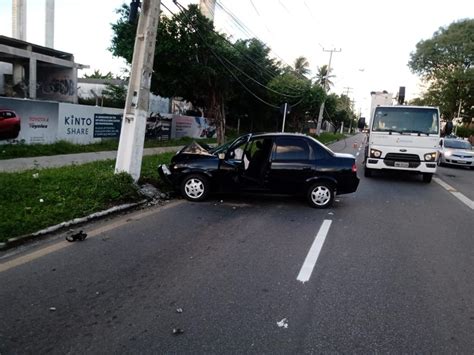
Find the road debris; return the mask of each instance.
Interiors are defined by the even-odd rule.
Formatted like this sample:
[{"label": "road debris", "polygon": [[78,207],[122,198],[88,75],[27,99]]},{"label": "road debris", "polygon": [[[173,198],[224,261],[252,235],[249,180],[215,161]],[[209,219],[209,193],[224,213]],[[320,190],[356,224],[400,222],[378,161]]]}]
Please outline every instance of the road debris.
[{"label": "road debris", "polygon": [[83,241],[86,239],[87,236],[88,235],[81,230],[77,233],[74,233],[74,230],[70,230],[66,236],[65,238],[68,242]]},{"label": "road debris", "polygon": [[182,313],[183,311],[183,309],[181,308],[177,308],[176,311],[178,313]]},{"label": "road debris", "polygon": [[288,322],[287,318],[283,318],[281,321],[277,322],[278,327],[286,329],[288,328]]},{"label": "road debris", "polygon": [[184,333],[184,330],[180,328],[173,328],[173,332],[172,330],[173,335],[179,335]]},{"label": "road debris", "polygon": [[49,311],[53,312],[56,311],[56,307],[51,307],[50,306]]}]

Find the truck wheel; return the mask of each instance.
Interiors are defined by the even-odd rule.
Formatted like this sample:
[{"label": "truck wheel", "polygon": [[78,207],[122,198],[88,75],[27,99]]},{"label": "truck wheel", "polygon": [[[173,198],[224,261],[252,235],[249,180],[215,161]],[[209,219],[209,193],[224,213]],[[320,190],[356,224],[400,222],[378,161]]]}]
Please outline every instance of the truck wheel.
[{"label": "truck wheel", "polygon": [[372,169],[368,168],[365,165],[364,170],[364,176],[367,177],[371,177],[372,175]]},{"label": "truck wheel", "polygon": [[423,177],[423,182],[428,183],[430,183],[432,179],[433,174],[429,173],[423,173],[422,179]]},{"label": "truck wheel", "polygon": [[205,176],[198,174],[193,174],[185,177],[181,184],[181,192],[183,196],[187,199],[191,201],[202,201],[206,199],[209,193],[210,187],[209,181]]},{"label": "truck wheel", "polygon": [[315,208],[321,208],[319,209],[326,208],[331,206],[334,200],[335,192],[334,188],[332,184],[327,182],[317,182],[309,187],[307,194],[307,198],[310,205]]}]

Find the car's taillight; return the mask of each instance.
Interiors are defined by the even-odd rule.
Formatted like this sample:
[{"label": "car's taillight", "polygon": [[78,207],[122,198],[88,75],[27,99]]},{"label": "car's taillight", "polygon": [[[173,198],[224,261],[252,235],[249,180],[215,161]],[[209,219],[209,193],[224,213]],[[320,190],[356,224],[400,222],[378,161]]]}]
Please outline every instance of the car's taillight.
[{"label": "car's taillight", "polygon": [[352,165],[352,172],[355,172],[353,173],[357,172],[357,167],[355,163]]}]

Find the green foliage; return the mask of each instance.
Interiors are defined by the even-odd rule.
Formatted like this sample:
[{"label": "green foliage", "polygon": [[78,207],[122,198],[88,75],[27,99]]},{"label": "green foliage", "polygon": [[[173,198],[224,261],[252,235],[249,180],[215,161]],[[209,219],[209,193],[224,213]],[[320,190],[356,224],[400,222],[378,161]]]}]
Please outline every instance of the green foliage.
[{"label": "green foliage", "polygon": [[323,144],[326,144],[340,140],[345,138],[345,135],[340,133],[323,132],[318,136],[314,137]]},{"label": "green foliage", "polygon": [[322,65],[324,66],[318,67],[318,72],[316,75],[316,83],[318,83],[321,87],[325,87],[328,89],[334,85],[332,81],[330,79],[335,77],[329,73],[333,70],[331,68],[328,72],[328,66],[326,65]]},{"label": "green foliage", "polygon": [[[288,129],[301,132],[306,120],[317,118],[319,108],[326,95],[320,84],[313,84],[303,75],[309,72],[307,59],[303,57],[296,58],[295,69],[285,66],[270,57],[270,49],[257,39],[239,40],[232,44],[224,35],[215,33],[212,23],[202,16],[197,6],[191,5],[171,18],[162,17],[158,28],[153,77],[151,85],[153,92],[165,97],[177,96],[191,102],[194,106],[202,108],[206,117],[215,118],[218,130],[218,141],[222,144],[224,137],[224,124],[236,126],[239,121],[241,131],[272,131],[281,129],[282,117],[278,107],[287,101],[292,107],[292,111],[288,119]],[[112,27],[114,34],[111,48],[112,54],[125,58],[130,64],[133,53],[135,24],[128,24],[128,8],[125,4],[119,11],[121,18]],[[333,110],[328,110],[327,119],[344,121],[350,115],[339,110],[336,97]],[[326,77],[328,66],[322,66],[320,73],[323,77],[322,83],[331,85],[329,80],[332,76]]]},{"label": "green foliage", "polygon": [[463,115],[467,123],[474,115],[474,68],[469,66],[474,62],[474,19],[467,19],[452,23],[446,27],[442,27],[434,33],[431,39],[420,41],[416,46],[416,51],[412,53],[408,65],[413,72],[422,76],[430,86],[419,102],[429,105],[439,106],[443,116],[448,119],[456,117],[460,104]]},{"label": "green foliage", "polygon": [[[126,173],[114,174],[115,161],[109,160],[81,165],[41,170],[33,170],[17,173],[0,173],[0,216],[0,242],[9,238],[31,233],[50,226],[75,218],[83,217],[95,212],[103,210],[119,204],[140,201],[142,198],[138,193],[131,177]],[[144,157],[142,165],[142,176],[141,180],[151,182],[158,186],[164,186],[158,176],[156,168],[158,164],[169,163],[173,153],[160,154],[162,155]],[[32,174],[38,174],[37,178]]]},{"label": "green foliage", "polygon": [[306,75],[310,73],[309,67],[309,63],[306,57],[302,56],[299,57],[295,59],[294,66],[295,72],[301,75]]},{"label": "green foliage", "polygon": [[111,71],[107,72],[109,73],[103,74],[99,71],[101,70],[94,70],[92,74],[86,74],[85,73],[84,78],[97,79],[113,79],[115,78]]},{"label": "green foliage", "polygon": [[468,126],[464,125],[460,126],[459,125],[456,129],[456,135],[460,137],[467,138],[471,137],[469,136],[474,136],[474,128],[469,128]]}]

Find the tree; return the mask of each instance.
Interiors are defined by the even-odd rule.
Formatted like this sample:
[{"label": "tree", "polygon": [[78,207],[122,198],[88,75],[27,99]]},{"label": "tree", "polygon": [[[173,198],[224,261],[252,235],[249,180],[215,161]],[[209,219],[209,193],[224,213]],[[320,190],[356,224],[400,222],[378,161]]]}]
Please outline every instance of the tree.
[{"label": "tree", "polygon": [[422,97],[423,101],[431,105],[439,106],[443,115],[449,119],[455,118],[460,107],[467,121],[474,116],[474,70],[471,66],[474,61],[474,19],[465,19],[451,24],[436,31],[431,39],[420,41],[416,46],[416,51],[411,54],[408,65],[413,72],[421,76],[429,87]]},{"label": "tree", "polygon": [[309,67],[309,63],[306,57],[302,56],[296,58],[294,64],[294,68],[295,72],[301,75],[306,75],[310,73]]},{"label": "tree", "polygon": [[334,78],[336,76],[329,74],[332,70],[331,68],[328,73],[328,66],[326,65],[322,65],[324,66],[318,67],[318,72],[316,75],[316,83],[317,83],[322,87],[328,90],[332,85],[333,87],[333,83],[330,79],[330,78]]},{"label": "tree", "polygon": [[85,73],[84,78],[95,79],[115,79],[114,75],[109,71],[108,73],[104,74],[101,73],[100,70],[94,70],[92,74],[86,74]]},{"label": "tree", "polygon": [[[214,120],[217,128],[218,143],[223,142],[225,131],[225,99],[232,96],[233,82],[233,77],[223,64],[224,59],[233,62],[236,55],[232,47],[220,36],[215,34],[212,22],[202,15],[196,5],[190,5],[188,9],[184,9],[171,18],[162,17],[159,25],[155,50],[154,71],[151,83],[151,91],[165,97],[171,97],[178,96],[193,103],[195,106],[203,108],[206,116]],[[118,11],[121,16],[117,22],[112,27],[114,34],[110,50],[116,56],[124,57],[130,64],[133,55],[134,33],[137,25],[128,23],[128,6],[124,5]]]}]

